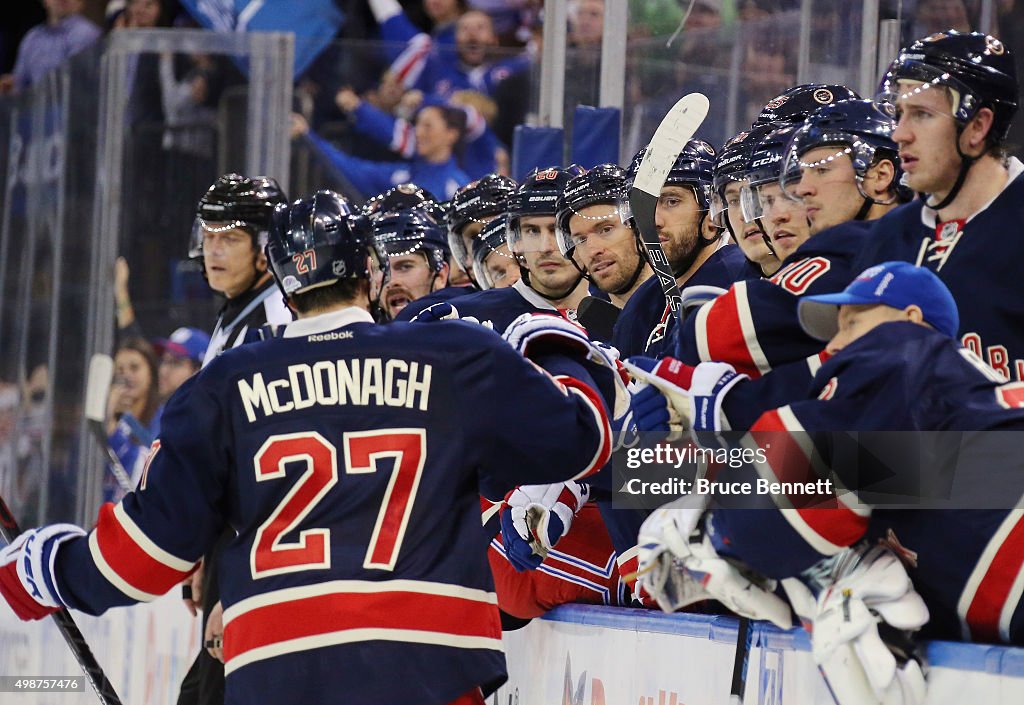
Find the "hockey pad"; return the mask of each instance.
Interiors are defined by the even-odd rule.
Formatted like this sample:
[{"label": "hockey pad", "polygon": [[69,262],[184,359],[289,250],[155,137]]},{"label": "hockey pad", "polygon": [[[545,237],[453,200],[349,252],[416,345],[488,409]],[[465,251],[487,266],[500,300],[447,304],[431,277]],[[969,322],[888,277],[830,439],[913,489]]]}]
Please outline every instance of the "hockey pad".
[{"label": "hockey pad", "polygon": [[664,612],[671,613],[696,602],[712,598],[684,567],[682,562],[689,554],[689,537],[694,531],[704,513],[706,503],[703,497],[688,495],[653,511],[642,524],[638,534],[638,546],[637,593],[646,592]]},{"label": "hockey pad", "polygon": [[0,551],[0,591],[20,619],[28,621],[41,619],[62,608],[64,604],[57,590],[53,572],[57,549],[65,541],[85,535],[85,530],[70,524],[58,524],[24,532],[11,544]]},{"label": "hockey pad", "polygon": [[902,564],[892,551],[881,546],[848,550],[831,559],[833,582],[820,592],[813,620],[812,653],[838,705],[877,703],[884,705],[914,705],[923,702],[926,692],[925,678],[914,652],[911,634],[928,622],[929,614],[924,601],[915,590]]},{"label": "hockey pad", "polygon": [[518,487],[508,494],[505,501],[506,506],[501,516],[502,538],[510,563],[519,571],[535,569],[540,565],[557,542],[568,533],[576,514],[589,499],[590,487],[586,483],[570,482],[545,485],[526,485]]}]

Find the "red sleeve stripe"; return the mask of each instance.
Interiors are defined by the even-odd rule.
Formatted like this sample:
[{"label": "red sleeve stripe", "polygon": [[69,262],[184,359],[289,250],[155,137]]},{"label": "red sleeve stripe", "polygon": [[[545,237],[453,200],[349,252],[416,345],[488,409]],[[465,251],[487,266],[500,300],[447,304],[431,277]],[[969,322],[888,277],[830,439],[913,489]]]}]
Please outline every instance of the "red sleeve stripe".
[{"label": "red sleeve stripe", "polygon": [[589,476],[599,471],[610,459],[612,450],[612,435],[609,421],[603,403],[599,394],[587,385],[573,378],[565,376],[559,376],[554,378],[570,391],[582,398],[595,417],[600,436],[598,447],[595,454],[583,470],[569,479],[576,480]]},{"label": "red sleeve stripe", "polygon": [[749,305],[746,282],[736,282],[727,292],[699,310],[696,325],[699,353],[703,361],[717,361],[730,363],[739,371],[755,379],[771,369],[758,340]]},{"label": "red sleeve stripe", "polygon": [[158,547],[138,526],[128,515],[121,504],[114,505],[107,503],[101,507],[96,528],[89,536],[90,552],[99,571],[113,586],[126,595],[138,601],[148,601],[160,596],[192,572],[194,563],[179,558]]},{"label": "red sleeve stripe", "polygon": [[427,644],[458,648],[502,650],[500,618],[495,593],[452,585],[411,580],[375,581],[339,580],[308,586],[278,590],[247,599],[224,611],[225,674],[249,664],[280,655],[336,645],[379,640]]},{"label": "red sleeve stripe", "polygon": [[[754,462],[760,476],[772,482],[811,482],[824,477],[831,477],[834,488],[842,489],[814,451],[811,439],[788,406],[764,413],[751,429],[747,442],[748,447],[763,449],[767,463]],[[772,495],[786,520],[814,550],[825,555],[832,555],[859,540],[866,530],[870,516],[870,508],[859,503],[852,492],[814,497],[799,496],[799,504],[805,505],[813,502],[814,508],[794,508],[793,503],[782,497]]]},{"label": "red sleeve stripe", "polygon": [[1010,642],[1010,622],[1024,592],[1024,509],[1011,510],[987,545],[970,576],[958,601],[958,610],[964,640],[993,642],[997,641]]}]

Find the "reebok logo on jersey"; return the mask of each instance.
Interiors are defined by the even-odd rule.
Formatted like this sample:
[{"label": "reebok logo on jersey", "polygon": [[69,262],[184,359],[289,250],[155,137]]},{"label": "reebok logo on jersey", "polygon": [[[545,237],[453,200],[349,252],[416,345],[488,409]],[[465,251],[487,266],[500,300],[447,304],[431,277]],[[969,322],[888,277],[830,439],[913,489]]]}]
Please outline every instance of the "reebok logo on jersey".
[{"label": "reebok logo on jersey", "polygon": [[349,340],[354,338],[354,332],[350,331],[334,331],[324,334],[315,334],[307,336],[307,342],[320,342],[336,340]]}]

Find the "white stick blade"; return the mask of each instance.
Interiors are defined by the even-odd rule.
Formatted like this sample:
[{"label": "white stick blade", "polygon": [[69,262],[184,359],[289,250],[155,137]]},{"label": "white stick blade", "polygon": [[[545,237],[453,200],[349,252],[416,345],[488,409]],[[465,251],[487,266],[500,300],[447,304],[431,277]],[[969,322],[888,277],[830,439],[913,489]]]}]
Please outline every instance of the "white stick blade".
[{"label": "white stick blade", "polygon": [[90,420],[103,422],[105,418],[107,401],[114,371],[114,362],[110,355],[98,353],[91,357],[88,371],[84,410],[85,417]]},{"label": "white stick blade", "polygon": [[706,117],[710,107],[708,98],[700,93],[691,93],[680,99],[668,112],[653,135],[648,148],[638,168],[633,186],[655,197],[660,196],[660,191],[677,157],[687,142],[691,139]]}]

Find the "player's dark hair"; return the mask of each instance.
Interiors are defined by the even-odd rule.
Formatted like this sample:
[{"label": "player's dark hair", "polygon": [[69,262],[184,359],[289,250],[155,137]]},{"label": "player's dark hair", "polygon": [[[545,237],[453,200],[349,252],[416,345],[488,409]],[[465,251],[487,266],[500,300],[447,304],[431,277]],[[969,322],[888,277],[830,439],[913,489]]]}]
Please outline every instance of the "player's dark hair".
[{"label": "player's dark hair", "polygon": [[327,309],[353,303],[359,294],[361,285],[365,283],[365,279],[340,279],[335,282],[326,286],[316,287],[291,295],[290,302],[298,313],[305,314],[314,311]]}]

